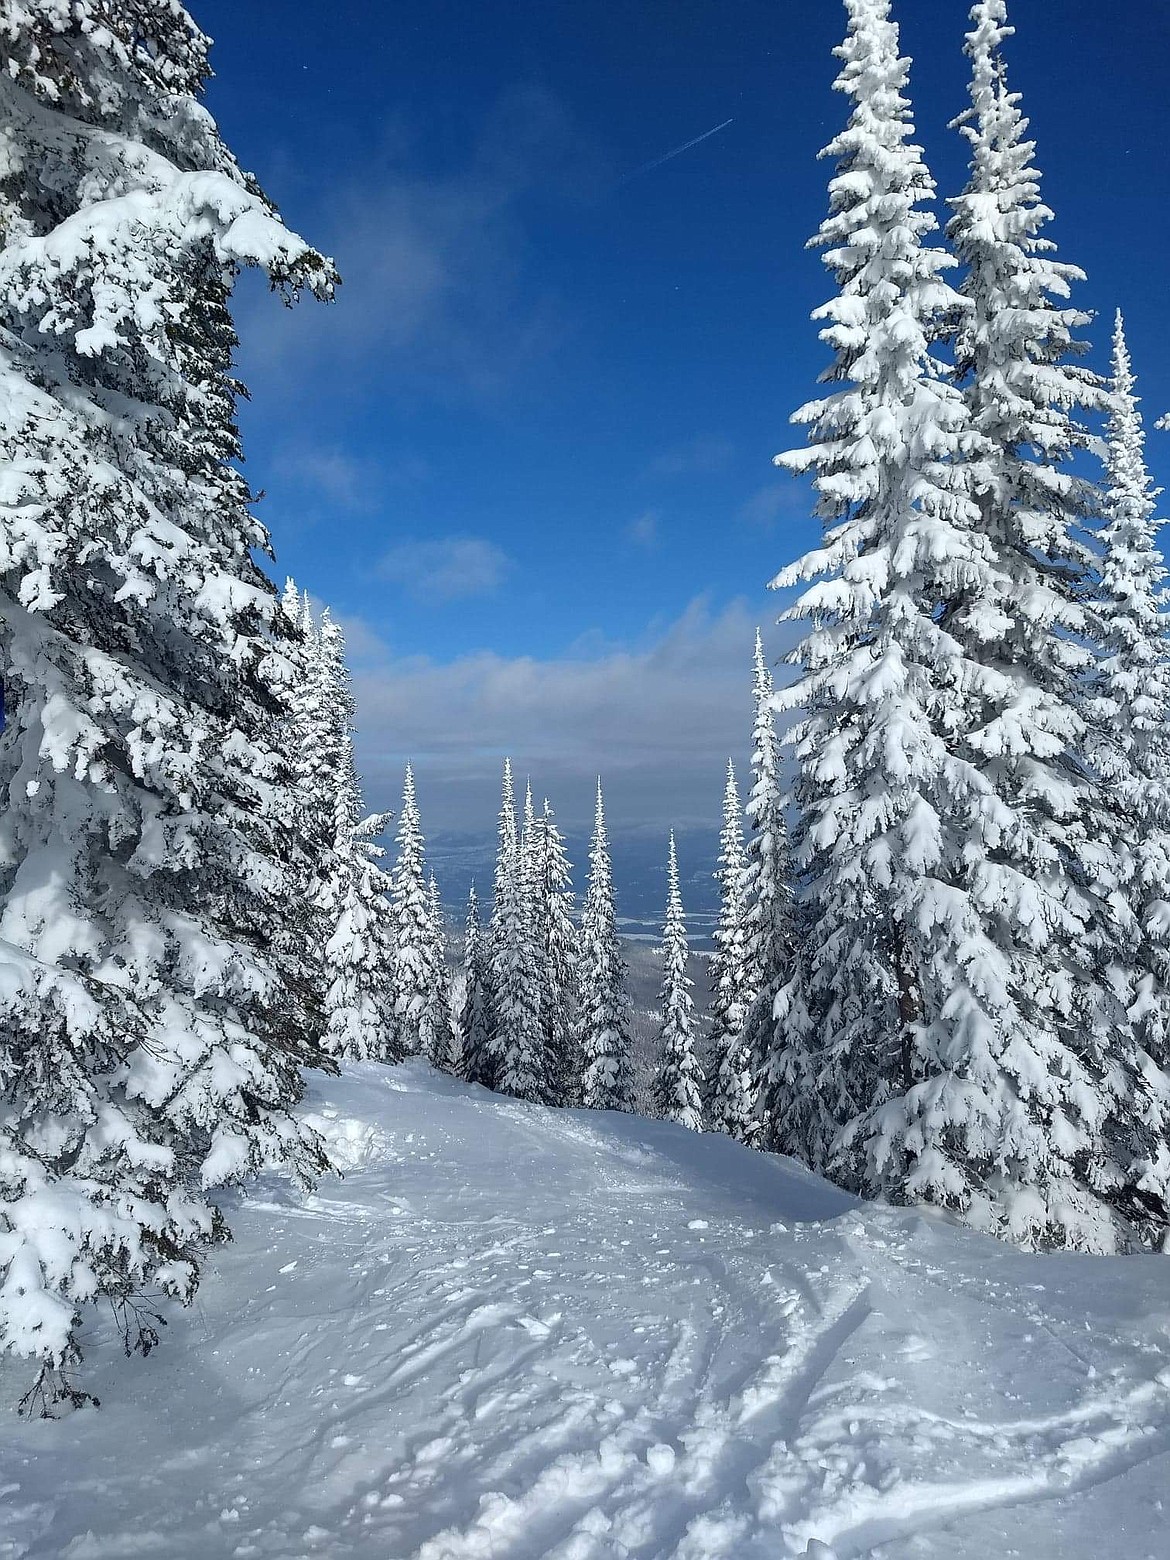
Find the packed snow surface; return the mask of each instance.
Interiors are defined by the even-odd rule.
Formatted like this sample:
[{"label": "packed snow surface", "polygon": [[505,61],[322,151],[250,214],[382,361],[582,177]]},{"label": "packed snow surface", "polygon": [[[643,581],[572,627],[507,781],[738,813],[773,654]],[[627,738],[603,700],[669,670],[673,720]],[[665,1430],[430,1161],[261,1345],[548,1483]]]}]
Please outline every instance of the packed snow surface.
[{"label": "packed snow surface", "polygon": [[[307,1197],[272,1179],[231,1209],[235,1243],[218,1251],[193,1311],[175,1315],[158,1352],[127,1363],[100,1327],[89,1335],[88,1380],[104,1407],[45,1424],[5,1418],[0,1436],[0,1555],[68,1560],[295,1560],[335,1556],[366,1560],[652,1560],[778,1560],[790,1556],[1165,1560],[1170,1493],[1170,1269],[1165,1258],[1027,1257],[940,1220],[856,1203],[789,1163],[637,1117],[567,1113],[511,1103],[411,1064],[393,1070],[366,1064],[315,1082],[308,1104],[344,1173]],[[19,1373],[5,1365],[5,1397],[15,1398]]]}]

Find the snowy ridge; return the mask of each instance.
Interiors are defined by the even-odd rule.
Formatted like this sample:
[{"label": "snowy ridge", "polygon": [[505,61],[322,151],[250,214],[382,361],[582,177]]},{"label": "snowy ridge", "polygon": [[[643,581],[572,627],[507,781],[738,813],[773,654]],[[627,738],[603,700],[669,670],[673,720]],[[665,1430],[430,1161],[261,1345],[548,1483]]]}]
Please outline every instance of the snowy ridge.
[{"label": "snowy ridge", "polygon": [[104,1408],[56,1422],[9,1423],[0,1454],[0,1556],[69,1560],[278,1560],[326,1556],[357,1560],[780,1560],[829,1547],[838,1558],[1159,1557],[1166,1552],[1160,1498],[1170,1471],[1170,1307],[1164,1259],[1027,1256],[937,1219],[858,1203],[792,1164],[659,1122],[519,1105],[439,1076],[417,1060],[395,1069],[356,1064],[337,1079],[314,1078],[307,1113],[344,1173],[306,1197],[271,1177],[232,1208],[235,1242],[218,1253],[193,1313],[176,1316],[159,1351],[127,1366],[110,1332],[89,1334],[87,1361]]}]

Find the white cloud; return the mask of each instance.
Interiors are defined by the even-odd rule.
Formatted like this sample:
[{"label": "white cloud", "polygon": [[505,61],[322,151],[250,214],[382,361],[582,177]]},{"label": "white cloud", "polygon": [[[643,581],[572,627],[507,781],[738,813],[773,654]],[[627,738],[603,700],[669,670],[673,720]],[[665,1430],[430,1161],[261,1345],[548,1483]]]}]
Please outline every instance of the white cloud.
[{"label": "white cloud", "polygon": [[490,829],[497,801],[500,764],[506,753],[574,827],[588,822],[594,777],[604,775],[612,820],[623,828],[666,818],[678,826],[716,821],[727,755],[746,760],[751,724],[751,655],[756,623],[762,615],[770,653],[780,655],[784,643],[767,615],[738,600],[717,611],[699,598],[675,622],[652,629],[634,644],[580,644],[556,659],[507,658],[485,650],[444,663],[425,656],[398,656],[361,625],[344,624],[353,649],[359,723],[359,752],[370,805],[392,805],[407,758],[416,764],[430,827]]},{"label": "white cloud", "polygon": [[735,448],[731,441],[721,436],[699,436],[662,451],[650,461],[646,469],[647,476],[673,478],[697,474],[702,475],[714,473],[725,469],[735,453]]},{"label": "white cloud", "polygon": [[449,602],[493,593],[505,579],[512,566],[509,556],[494,543],[484,538],[468,536],[456,536],[423,541],[408,541],[389,550],[378,562],[377,571],[382,577],[402,585],[421,601]]},{"label": "white cloud", "polygon": [[625,536],[631,543],[648,551],[654,550],[659,540],[659,511],[651,509],[646,511],[633,520],[626,528]]},{"label": "white cloud", "polygon": [[755,492],[740,506],[739,518],[746,525],[764,531],[771,531],[781,519],[809,516],[816,498],[805,484],[796,482],[784,473],[778,472],[775,479]]},{"label": "white cloud", "polygon": [[290,451],[283,454],[280,461],[281,477],[292,482],[332,508],[356,511],[364,509],[375,501],[383,479],[373,463],[340,449],[322,446]]},{"label": "white cloud", "polygon": [[274,310],[255,284],[242,294],[246,319],[242,329],[245,377],[263,376],[265,397],[290,393],[308,371],[338,376],[349,388],[356,374],[377,373],[401,391],[492,400],[529,366],[549,356],[566,337],[564,301],[534,274],[527,207],[533,199],[572,203],[588,198],[605,183],[598,154],[555,97],[539,88],[506,92],[487,116],[463,165],[419,173],[430,161],[401,130],[381,161],[373,157],[357,177],[341,177],[321,194],[319,208],[300,219],[312,241],[334,255],[344,280],[333,306]]}]

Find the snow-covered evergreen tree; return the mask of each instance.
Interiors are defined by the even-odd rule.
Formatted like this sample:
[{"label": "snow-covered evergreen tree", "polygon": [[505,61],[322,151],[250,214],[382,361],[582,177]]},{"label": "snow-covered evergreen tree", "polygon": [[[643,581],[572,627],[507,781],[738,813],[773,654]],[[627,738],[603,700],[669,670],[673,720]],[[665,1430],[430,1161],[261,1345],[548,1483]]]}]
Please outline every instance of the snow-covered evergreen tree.
[{"label": "snow-covered evergreen tree", "polygon": [[1130,956],[1122,964],[1129,977],[1122,990],[1142,1051],[1139,1061],[1143,1084],[1134,1102],[1134,1117],[1141,1119],[1150,1142],[1134,1144],[1137,1155],[1149,1153],[1155,1161],[1139,1189],[1139,1197],[1162,1196],[1169,1096],[1163,1072],[1170,1060],[1170,636],[1165,607],[1166,566],[1157,544],[1157,496],[1146,462],[1144,430],[1121,313],[1117,313],[1114,333],[1099,583],[1095,601],[1095,620],[1101,651],[1089,701],[1092,759],[1108,792],[1113,828],[1097,845],[1120,877],[1126,912],[1116,903],[1118,938]]},{"label": "snow-covered evergreen tree", "polygon": [[[500,807],[497,830],[497,848],[493,889],[492,911],[488,933],[488,950],[493,979],[498,949],[505,945],[509,934],[508,915],[517,902],[517,891],[513,885],[518,877],[520,842],[517,823],[513,774],[510,758],[505,758],[503,770]],[[489,1048],[495,1058],[496,1027],[493,990],[492,1038]]]},{"label": "snow-covered evergreen tree", "polygon": [[273,932],[273,946],[279,950],[289,971],[288,978],[300,991],[305,1009],[313,1015],[314,1031],[320,1041],[324,1036],[326,979],[323,952],[328,933],[321,903],[323,886],[328,877],[333,842],[329,814],[319,807],[318,789],[312,783],[316,753],[311,734],[322,682],[319,640],[311,611],[292,579],[288,579],[275,620],[279,642],[292,668],[290,705],[281,724],[283,764],[286,784],[292,781],[291,814],[287,821],[288,867],[296,885]]},{"label": "snow-covered evergreen tree", "polygon": [[756,1134],[755,1075],[745,1043],[745,1024],[755,997],[753,968],[749,962],[747,879],[747,859],[744,845],[743,812],[733,763],[729,760],[724,798],[719,860],[716,876],[720,892],[720,914],[714,933],[714,952],[710,961],[711,1021],[709,1036],[709,1078],[707,1115],[712,1128],[749,1143]]},{"label": "snow-covered evergreen tree", "polygon": [[[327,607],[315,626],[307,599],[301,607],[308,661],[307,674],[294,714],[299,749],[298,782],[301,826],[318,861],[317,876],[322,890],[334,870],[331,855],[353,809],[356,780],[352,754],[353,704],[349,689],[343,633]],[[339,700],[347,701],[344,711],[339,708]]]},{"label": "snow-covered evergreen tree", "polygon": [[663,980],[660,995],[661,1010],[657,1044],[658,1050],[654,1089],[656,1107],[662,1118],[699,1132],[703,1125],[701,1080],[702,1071],[696,1052],[697,1023],[688,972],[689,945],[680,886],[674,831],[670,835],[668,862],[668,888],[662,950]]},{"label": "snow-covered evergreen tree", "polygon": [[753,781],[746,811],[752,829],[747,842],[744,891],[746,934],[746,983],[754,994],[743,1024],[745,1063],[750,1075],[750,1107],[754,1123],[751,1135],[768,1134],[765,1119],[766,1083],[771,1071],[777,1038],[776,1007],[794,975],[797,944],[793,913],[792,872],[778,742],[773,711],[773,683],[758,629],[754,653],[754,717],[751,761]]},{"label": "snow-covered evergreen tree", "polygon": [[317,626],[308,599],[289,580],[282,598],[281,616],[291,640],[291,657],[296,668],[294,705],[284,726],[286,759],[296,781],[294,832],[300,842],[298,891],[284,909],[273,939],[299,953],[305,998],[321,1011],[323,1046],[331,1055],[388,1060],[396,1059],[391,1024],[394,936],[389,877],[378,864],[385,854],[377,842],[391,815],[365,816],[354,755],[353,734],[354,706],[342,632],[327,609]]},{"label": "snow-covered evergreen tree", "polygon": [[527,913],[531,915],[539,895],[540,857],[540,840],[530,777],[526,783],[519,847],[521,889]]},{"label": "snow-covered evergreen tree", "polygon": [[306,721],[305,748],[314,750],[314,761],[303,771],[317,789],[309,791],[305,816],[327,821],[330,832],[319,849],[319,883],[316,904],[321,926],[320,966],[325,1020],[324,1049],[335,1057],[387,1061],[398,1059],[394,1002],[397,979],[396,937],[389,894],[392,884],[379,865],[384,850],[376,843],[389,821],[389,814],[364,815],[353,745],[354,703],[341,629],[325,611],[316,641],[317,663],[312,681],[321,722],[314,730]]},{"label": "snow-covered evergreen tree", "polygon": [[389,814],[356,818],[338,844],[337,859],[341,869],[325,906],[329,932],[324,945],[326,1031],[323,1046],[332,1056],[388,1062],[400,1059],[395,1014],[396,948],[392,907],[387,897],[391,881],[379,864],[385,852],[376,842],[389,821]]},{"label": "snow-covered evergreen tree", "polygon": [[490,947],[481,925],[476,891],[473,884],[469,893],[463,953],[463,978],[458,1020],[460,1047],[460,1074],[469,1081],[490,1086],[493,1076],[491,1042]]},{"label": "snow-covered evergreen tree", "polygon": [[261,266],[285,292],[332,293],[333,267],[287,229],[251,179],[241,172],[199,101],[208,73],[207,42],[177,0],[138,0],[116,7],[94,0],[25,0],[0,9],[0,122],[6,172],[0,192],[0,513],[0,650],[8,724],[0,743],[0,1222],[0,1346],[39,1363],[31,1407],[70,1395],[80,1307],[105,1294],[121,1312],[129,1347],[148,1347],[156,1336],[135,1300],[146,1288],[189,1299],[197,1281],[200,1246],[224,1227],[205,1192],[280,1159],[307,1173],[322,1162],[317,1146],[290,1114],[315,1025],[269,935],[293,886],[288,828],[293,802],[281,751],[293,671],[274,640],[277,597],[252,556],[268,547],[238,468],[229,294],[240,266]]},{"label": "snow-covered evergreen tree", "polygon": [[435,1066],[454,1075],[460,1075],[462,1068],[462,1051],[452,1012],[450,978],[447,963],[446,923],[437,880],[432,873],[428,884],[430,941],[430,986],[423,1024],[425,1053]]},{"label": "snow-covered evergreen tree", "polygon": [[579,934],[574,918],[570,863],[548,799],[536,824],[537,843],[534,912],[545,1063],[549,1102],[563,1106],[577,1103],[581,1085],[578,1025],[578,984]]},{"label": "snow-covered evergreen tree", "polygon": [[580,1037],[583,1065],[581,1104],[590,1109],[632,1110],[631,1031],[625,966],[617,933],[611,862],[600,780],[597,792],[595,823],[590,849],[590,870],[581,923],[579,972],[580,1010]]},{"label": "snow-covered evergreen tree", "polygon": [[491,944],[492,1053],[494,1062],[493,1088],[520,1099],[543,1102],[547,1097],[539,973],[530,912],[529,873],[535,830],[530,803],[526,807],[526,850],[522,851],[517,832],[511,764],[505,762]]},{"label": "snow-covered evergreen tree", "polygon": [[938,226],[929,208],[935,188],[916,144],[906,92],[909,62],[901,58],[887,0],[847,0],[849,27],[836,86],[853,105],[846,129],[825,150],[838,163],[819,241],[840,292],[813,317],[826,323],[820,335],[835,353],[829,395],[800,409],[795,420],[809,426],[809,447],[777,458],[791,471],[813,473],[826,534],[821,546],[777,577],[778,588],[816,580],[785,618],[811,620],[812,629],[796,653],[802,676],[776,698],[780,707],[803,711],[794,728],[801,821],[796,850],[807,888],[808,939],[771,1063],[770,1113],[773,1142],[827,1168],[838,1129],[897,1085],[912,1029],[921,1019],[917,897],[938,856],[929,835],[946,784],[944,747],[932,725],[945,723],[952,649],[933,612],[975,556],[965,532],[974,522],[957,457],[967,424],[963,404],[931,354],[959,310],[959,299],[942,278],[951,259],[927,241]]},{"label": "snow-covered evergreen tree", "polygon": [[434,936],[425,862],[425,850],[412,765],[406,765],[402,802],[396,838],[397,852],[392,874],[395,950],[393,980],[393,1051],[396,1056],[428,1054],[428,1012],[433,990]]},{"label": "snow-covered evergreen tree", "polygon": [[[298,810],[303,813],[308,807],[310,797],[308,778],[313,748],[313,723],[319,679],[319,659],[316,629],[308,604],[294,581],[290,576],[281,597],[281,611],[278,618],[286,656],[295,671],[294,695],[283,725],[286,764],[295,778],[298,792]],[[328,830],[322,830],[317,838],[310,818],[301,815],[297,821],[299,833],[310,850],[328,837]]]},{"label": "snow-covered evergreen tree", "polygon": [[924,205],[932,190],[902,96],[907,76],[886,0],[849,0],[851,24],[839,86],[855,100],[848,131],[829,149],[840,161],[823,242],[842,293],[820,313],[837,359],[828,377],[845,387],[799,414],[812,427],[812,448],[781,463],[813,473],[829,532],[821,548],[778,577],[780,586],[818,578],[791,613],[814,623],[798,654],[804,675],[775,702],[804,712],[793,728],[799,770],[801,913],[806,932],[797,977],[781,995],[771,1097],[773,1137],[865,1194],[951,1206],[973,1224],[1023,1242],[1105,1250],[1130,1243],[1135,1155],[1121,1121],[1137,1079],[1127,1021],[1101,969],[1109,882],[1087,882],[1082,866],[1099,819],[1079,751],[1084,735],[1074,684],[1086,665],[1076,593],[1086,555],[1072,534],[1082,499],[1059,462],[1082,442],[1069,410],[1092,391],[1090,379],[1068,363],[1075,315],[1052,307],[1071,279],[1037,235],[1044,221],[1016,99],[1006,92],[998,53],[1003,5],[987,0],[973,11],[972,180],[949,230],[969,272],[957,352],[964,397],[944,383],[931,349],[958,311],[940,275],[948,259],[923,241],[935,225]]},{"label": "snow-covered evergreen tree", "polygon": [[1097,617],[1104,630],[1103,653],[1096,667],[1094,712],[1103,733],[1111,735],[1111,749],[1096,753],[1113,778],[1163,781],[1170,777],[1170,731],[1166,725],[1170,702],[1170,644],[1167,637],[1166,566],[1156,538],[1162,523],[1156,516],[1158,495],[1146,464],[1144,427],[1121,312],[1115,318],[1109,401],[1106,466]]},{"label": "snow-covered evergreen tree", "polygon": [[[999,1016],[995,1072],[981,1060],[957,1069],[964,1095],[978,1079],[978,1122],[967,1107],[958,1134],[931,1103],[931,1136],[962,1141],[971,1173],[958,1197],[985,1206],[986,1171],[992,1164],[997,1226],[1024,1239],[1108,1249],[1132,1240],[1131,1216],[1149,1230],[1147,1144],[1133,1124],[1142,1062],[1133,1053],[1133,1035],[1113,998],[1117,865],[1100,846],[1109,833],[1099,789],[1085,780],[1080,690],[1086,670],[1084,576],[1093,561],[1080,527],[1096,506],[1096,492],[1068,466],[1089,439],[1078,412],[1109,404],[1096,377],[1076,361],[1084,349],[1073,335],[1088,317],[1067,302],[1081,271],[1056,259],[1026,120],[1007,84],[1001,45],[1010,36],[1004,0],[982,0],[973,7],[966,49],[972,65],[971,106],[959,122],[971,148],[971,174],[948,229],[957,256],[968,269],[963,288],[971,307],[958,337],[955,355],[977,444],[972,468],[982,534],[991,540],[998,561],[994,584],[955,613],[954,628],[987,666],[969,741],[972,761],[1000,807],[983,804],[974,832],[989,860],[972,885],[987,925],[1010,959],[1011,1017]],[[1004,1174],[989,1154],[989,1118],[1013,1148]],[[945,1058],[935,1090],[940,1102],[954,1098]],[[920,1101],[910,1109],[910,1142],[919,1142]],[[1049,1078],[1043,1087],[1033,1080],[1038,1062]],[[1146,1181],[1135,1205],[1134,1175]]]}]

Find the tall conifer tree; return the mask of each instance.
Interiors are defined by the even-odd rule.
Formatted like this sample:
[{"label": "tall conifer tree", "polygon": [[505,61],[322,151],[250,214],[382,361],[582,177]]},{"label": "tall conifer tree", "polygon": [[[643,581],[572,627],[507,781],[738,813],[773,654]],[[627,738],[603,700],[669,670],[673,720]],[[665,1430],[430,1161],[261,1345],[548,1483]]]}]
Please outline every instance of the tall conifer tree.
[{"label": "tall conifer tree", "polygon": [[320,660],[318,635],[310,612],[293,580],[287,579],[277,619],[286,654],[293,669],[291,703],[281,724],[283,765],[286,779],[293,789],[287,827],[289,871],[295,880],[295,891],[273,933],[273,943],[287,960],[289,982],[298,990],[319,1041],[324,1035],[326,978],[322,951],[328,934],[321,903],[322,886],[333,844],[327,811],[322,817],[320,788],[314,786],[316,749],[312,740],[312,723],[323,713],[319,707]]},{"label": "tall conifer tree", "polygon": [[395,950],[393,984],[393,1051],[398,1056],[428,1054],[428,1010],[433,994],[433,968],[434,950],[430,900],[425,865],[425,850],[412,765],[407,764],[396,840],[397,852],[392,874]]},{"label": "tall conifer tree", "polygon": [[[781,999],[772,1132],[849,1186],[868,1194],[951,1206],[972,1223],[1023,1242],[1108,1250],[1132,1242],[1136,1163],[1129,1125],[1138,1066],[1127,1018],[1103,972],[1111,881],[1087,881],[1083,863],[1105,822],[1085,771],[1076,679],[1087,669],[1080,603],[1088,554],[1073,531],[1085,504],[1082,486],[1058,466],[1084,440],[1069,409],[1093,396],[1092,378],[1069,364],[1076,313],[1054,307],[1074,273],[1052,260],[1018,103],[1003,83],[1003,3],[986,0],[972,12],[973,107],[962,123],[973,147],[972,177],[949,230],[967,270],[964,311],[939,278],[947,258],[921,242],[935,224],[922,206],[932,189],[910,131],[906,78],[886,0],[849,0],[851,26],[839,85],[856,103],[847,133],[829,149],[841,159],[824,240],[842,295],[822,312],[837,359],[829,378],[853,383],[800,415],[813,426],[813,448],[782,462],[814,474],[829,532],[823,547],[778,578],[781,585],[822,576],[791,613],[814,620],[799,654],[805,675],[776,702],[808,712],[796,722],[804,947],[797,979]],[[962,399],[940,379],[931,346],[957,317]]]},{"label": "tall conifer tree", "polygon": [[582,1104],[591,1109],[629,1110],[633,1108],[632,1081],[630,1059],[631,1031],[625,967],[617,931],[610,852],[600,780],[598,784],[594,832],[591,840],[589,881],[583,908],[580,947],[581,1042],[583,1059]]},{"label": "tall conifer tree", "polygon": [[747,844],[747,865],[744,885],[748,982],[754,993],[744,1024],[744,1047],[753,1082],[752,1101],[756,1137],[762,1132],[773,1146],[783,1149],[766,1118],[770,1084],[783,1086],[785,1080],[771,1076],[777,1052],[776,1005],[791,991],[796,959],[796,932],[793,913],[792,873],[778,743],[773,710],[773,682],[757,628],[754,653],[754,716],[751,760],[753,783],[746,810],[752,828]]},{"label": "tall conifer tree", "polygon": [[1162,522],[1156,517],[1158,496],[1146,463],[1144,430],[1121,312],[1114,325],[1099,586],[1094,605],[1101,651],[1089,701],[1092,759],[1109,795],[1112,829],[1098,842],[1098,871],[1118,871],[1125,911],[1115,898],[1117,940],[1127,957],[1114,960],[1140,1049],[1137,1064],[1140,1076],[1131,1118],[1136,1131],[1132,1149],[1139,1167],[1138,1204],[1159,1219],[1165,1213],[1170,1093],[1165,1072],[1170,1062],[1170,634],[1165,607],[1167,570],[1155,538]]},{"label": "tall conifer tree", "polygon": [[205,1192],[280,1159],[307,1173],[322,1157],[291,1114],[316,1025],[269,934],[296,883],[287,824],[294,806],[282,750],[294,668],[279,649],[276,593],[253,558],[269,546],[239,471],[229,296],[239,267],[259,266],[291,297],[301,288],[330,297],[334,268],[289,230],[228,150],[200,100],[208,74],[207,42],[180,3],[29,0],[0,10],[0,109],[12,154],[0,196],[0,460],[8,475],[0,501],[0,645],[7,723],[0,746],[0,1202],[9,1233],[0,1252],[0,1347],[33,1359],[40,1371],[29,1405],[43,1409],[70,1394],[81,1306],[106,1295],[121,1312],[129,1348],[150,1346],[152,1327],[135,1321],[135,1297],[147,1288],[190,1299],[204,1242],[225,1227]]},{"label": "tall conifer tree", "polygon": [[491,969],[493,1088],[524,1100],[543,1102],[548,1094],[541,1022],[539,977],[530,912],[530,873],[535,827],[529,790],[525,808],[524,842],[518,837],[511,766],[507,760],[504,773],[491,944]]},{"label": "tall conifer tree", "polygon": [[674,831],[670,833],[668,864],[668,888],[662,950],[663,980],[660,995],[657,1068],[655,1078],[655,1102],[661,1117],[695,1131],[702,1130],[701,1068],[696,1052],[697,1023],[691,991],[692,983],[688,973],[689,944],[680,886]]},{"label": "tall conifer tree", "polygon": [[385,1061],[398,1059],[394,1017],[396,957],[393,915],[388,896],[392,884],[379,865],[384,850],[376,843],[389,821],[389,814],[364,815],[353,742],[354,703],[341,630],[326,611],[319,634],[313,639],[317,663],[306,685],[317,692],[315,719],[305,721],[304,749],[315,754],[307,772],[318,793],[309,795],[308,818],[319,816],[329,831],[318,851],[318,887],[316,905],[321,926],[320,969],[325,1025],[323,1047],[331,1056]]},{"label": "tall conifer tree", "polygon": [[463,952],[463,980],[458,1022],[460,1043],[460,1072],[468,1081],[490,1086],[493,1078],[491,1043],[490,950],[487,937],[481,925],[476,890],[472,884],[468,901]]},{"label": "tall conifer tree", "polygon": [[452,1014],[450,978],[447,963],[446,923],[438,883],[432,872],[428,886],[429,960],[430,970],[428,998],[424,1012],[423,1043],[425,1053],[435,1066],[454,1075],[461,1070],[461,1047]]},{"label": "tall conifer tree", "polygon": [[549,1102],[560,1106],[575,1104],[580,1093],[580,1068],[578,1022],[579,995],[578,990],[579,932],[574,921],[570,863],[548,799],[537,822],[537,863],[535,917],[545,1061]]},{"label": "tall conifer tree", "polygon": [[810,620],[812,627],[797,653],[802,676],[775,698],[779,707],[804,711],[791,732],[798,760],[798,858],[810,931],[772,1061],[771,1130],[779,1143],[821,1169],[833,1166],[837,1131],[911,1076],[912,1031],[923,1019],[920,966],[930,940],[921,905],[939,861],[939,811],[950,807],[946,749],[940,735],[961,667],[934,610],[977,562],[969,534],[975,520],[958,458],[967,422],[961,397],[945,382],[931,351],[953,322],[961,303],[942,277],[953,262],[928,240],[938,226],[929,209],[935,190],[914,135],[906,89],[908,74],[887,0],[847,0],[849,27],[836,86],[852,103],[847,128],[824,151],[837,165],[819,241],[840,292],[813,317],[826,323],[821,338],[834,350],[830,395],[801,409],[795,419],[809,426],[809,448],[777,458],[791,471],[812,472],[827,533],[821,546],[778,576],[779,588],[816,580],[785,618]]},{"label": "tall conifer tree", "polygon": [[712,1129],[726,1133],[744,1143],[756,1136],[755,1077],[751,1056],[745,1044],[745,1024],[757,993],[754,988],[756,972],[749,960],[747,859],[744,846],[743,813],[733,764],[729,759],[724,799],[719,861],[716,876],[720,892],[720,912],[714,935],[714,953],[710,961],[711,1021],[709,1036],[709,1062],[708,1117]]},{"label": "tall conifer tree", "polygon": [[[948,601],[945,623],[984,666],[968,697],[973,716],[966,745],[983,794],[967,832],[972,896],[997,959],[978,1005],[995,1027],[956,1062],[952,1048],[928,1046],[920,1070],[928,1082],[907,1111],[913,1185],[962,1207],[971,1218],[1024,1241],[1112,1249],[1134,1239],[1135,1155],[1132,1122],[1140,1058],[1108,973],[1115,959],[1115,864],[1093,846],[1108,834],[1107,806],[1085,772],[1081,691],[1090,659],[1083,641],[1094,625],[1082,606],[1091,556],[1083,536],[1083,520],[1095,510],[1096,492],[1068,466],[1089,438],[1078,413],[1100,408],[1106,399],[1096,377],[1076,361],[1084,350],[1074,334],[1088,319],[1067,301],[1082,272],[1056,258],[1019,96],[1008,90],[1001,45],[1010,36],[1004,0],[982,0],[973,7],[966,49],[972,67],[971,106],[958,122],[972,150],[969,184],[956,201],[948,233],[966,272],[963,287],[969,305],[954,352],[974,437],[970,471],[981,533],[994,549],[994,569]],[[948,1165],[941,1172],[917,1146],[923,1137]],[[885,1144],[897,1112],[877,1129]]]},{"label": "tall conifer tree", "polygon": [[1157,516],[1158,490],[1154,487],[1146,461],[1144,428],[1121,311],[1115,318],[1110,386],[1099,591],[1096,607],[1103,634],[1102,656],[1096,668],[1094,713],[1103,732],[1111,733],[1112,762],[1108,752],[1097,753],[1113,779],[1165,782],[1170,776],[1170,648],[1166,609],[1166,565],[1156,540],[1163,523]]}]

